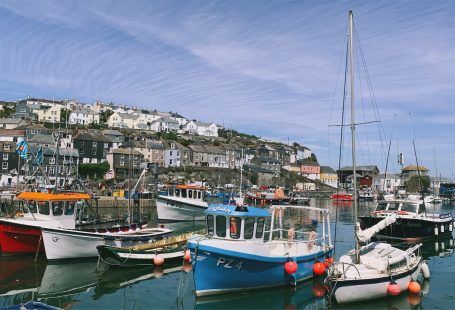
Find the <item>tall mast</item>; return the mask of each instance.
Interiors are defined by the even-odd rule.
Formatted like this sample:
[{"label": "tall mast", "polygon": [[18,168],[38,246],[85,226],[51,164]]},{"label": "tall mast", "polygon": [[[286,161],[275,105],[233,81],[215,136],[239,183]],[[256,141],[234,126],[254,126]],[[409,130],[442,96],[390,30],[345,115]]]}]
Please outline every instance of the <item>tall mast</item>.
[{"label": "tall mast", "polygon": [[349,67],[350,75],[351,97],[351,136],[352,154],[353,176],[353,188],[354,190],[353,195],[354,217],[354,226],[355,248],[356,262],[354,263],[359,263],[359,243],[357,237],[357,224],[358,220],[357,199],[357,175],[356,171],[355,132],[355,120],[354,81],[353,58],[353,17],[352,10],[349,10]]}]

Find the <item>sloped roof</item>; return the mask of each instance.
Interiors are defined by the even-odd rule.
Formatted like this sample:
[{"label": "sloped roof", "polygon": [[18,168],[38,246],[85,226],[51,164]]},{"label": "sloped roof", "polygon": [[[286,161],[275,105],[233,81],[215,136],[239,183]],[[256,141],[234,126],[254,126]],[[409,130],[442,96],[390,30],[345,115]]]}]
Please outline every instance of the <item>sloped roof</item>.
[{"label": "sloped roof", "polygon": [[[366,166],[357,166],[356,169],[358,171],[379,171],[379,169],[374,165],[368,165]],[[353,169],[353,167],[351,166],[346,166],[342,168],[341,167],[340,171],[352,171]]]},{"label": "sloped roof", "polygon": [[129,154],[143,156],[143,154],[135,149],[125,148],[121,147],[123,148],[118,148],[112,151],[112,154],[116,154],[131,155]]},{"label": "sloped roof", "polygon": [[17,124],[23,121],[21,120],[23,119],[15,118],[0,118],[0,123],[5,124]]},{"label": "sloped roof", "polygon": [[329,173],[336,174],[336,171],[332,168],[328,166],[320,166],[320,172],[323,173]]},{"label": "sloped roof", "polygon": [[270,170],[256,165],[250,164],[243,164],[243,169],[249,170],[252,171],[261,173],[274,174],[274,172]]},{"label": "sloped roof", "polygon": [[258,156],[260,157],[255,157],[258,161],[263,162],[267,162],[278,163],[280,162],[276,159],[272,157],[268,156]]},{"label": "sloped roof", "polygon": [[401,170],[404,171],[429,171],[429,169],[423,166],[420,166],[420,164],[417,168],[417,165],[409,165],[405,167]]},{"label": "sloped roof", "polygon": [[102,130],[102,133],[105,135],[124,136],[122,133],[117,130],[109,129],[105,129],[107,130]]},{"label": "sloped roof", "polygon": [[74,136],[73,140],[95,141],[98,142],[107,142],[105,143],[113,142],[105,136],[101,134],[93,132],[81,131],[83,132],[79,132],[76,136]]}]

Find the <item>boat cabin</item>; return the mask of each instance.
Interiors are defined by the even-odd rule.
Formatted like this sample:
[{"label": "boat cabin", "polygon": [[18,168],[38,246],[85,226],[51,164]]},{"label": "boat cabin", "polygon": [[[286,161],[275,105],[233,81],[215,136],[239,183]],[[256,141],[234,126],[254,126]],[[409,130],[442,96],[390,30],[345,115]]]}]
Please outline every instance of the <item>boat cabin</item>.
[{"label": "boat cabin", "polygon": [[76,210],[79,208],[80,204],[87,200],[91,199],[91,195],[84,193],[52,193],[30,192],[23,192],[15,197],[20,200],[19,205],[23,213],[22,217],[25,219],[39,221],[56,220],[63,224],[61,225],[66,228],[75,228],[76,216]]},{"label": "boat cabin", "polygon": [[396,213],[400,215],[413,214],[426,214],[426,210],[424,204],[418,201],[398,200],[394,201],[385,201],[379,202],[376,208],[373,212],[374,214],[389,213]]},{"label": "boat cabin", "polygon": [[167,196],[171,197],[187,199],[192,199],[196,200],[203,201],[204,197],[205,187],[194,185],[177,185],[177,186],[169,188],[167,191]]},{"label": "boat cabin", "polygon": [[271,215],[268,210],[245,206],[221,205],[210,205],[205,212],[206,216],[206,227],[208,235],[218,239],[239,240],[263,240],[266,222],[271,220]]}]

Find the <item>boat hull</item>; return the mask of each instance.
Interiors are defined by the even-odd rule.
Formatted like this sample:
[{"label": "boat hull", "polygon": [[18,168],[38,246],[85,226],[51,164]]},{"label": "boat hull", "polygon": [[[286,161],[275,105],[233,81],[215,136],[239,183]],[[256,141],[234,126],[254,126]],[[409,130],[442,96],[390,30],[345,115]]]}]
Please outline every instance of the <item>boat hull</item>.
[{"label": "boat hull", "polygon": [[124,235],[111,235],[86,232],[55,229],[43,229],[43,242],[45,246],[46,256],[48,260],[57,260],[77,258],[82,258],[97,257],[98,255],[97,246],[107,244],[119,246],[126,245],[130,246],[164,238],[168,236],[170,233],[155,234],[147,238],[141,239],[140,237]]},{"label": "boat hull", "polygon": [[297,263],[298,267],[296,274],[290,275],[285,272],[284,265],[289,258],[284,256],[276,257],[259,257],[255,255],[242,254],[242,253],[211,248],[211,249],[196,245],[195,243],[189,242],[187,247],[190,249],[192,262],[196,296],[202,296],[247,290],[288,285],[296,285],[296,283],[313,277],[313,272],[312,268],[315,260],[320,259],[322,260],[331,254],[331,250],[327,251],[322,251],[308,255],[291,258]]},{"label": "boat hull", "polygon": [[205,220],[204,212],[208,207],[205,205],[193,204],[189,202],[177,201],[164,197],[158,197],[156,202],[157,212],[158,219],[164,221],[201,221]]},{"label": "boat hull", "polygon": [[[441,221],[435,222],[421,219],[397,217],[396,222],[388,226],[379,232],[378,237],[409,238],[426,238],[430,237],[451,235],[453,228],[453,221],[452,217],[439,220]],[[362,227],[364,224],[366,229],[380,222],[385,217],[362,216],[364,217],[359,217]]]},{"label": "boat hull", "polygon": [[[331,293],[336,302],[340,304],[357,302],[374,299],[382,298],[388,296],[387,289],[391,279],[391,275],[386,275],[383,277],[370,279],[366,278],[362,279],[334,280],[329,283]],[[417,263],[415,267],[401,274],[392,276],[393,279],[400,287],[401,292],[407,291],[409,283],[412,279],[416,280],[421,272],[421,265]]]},{"label": "boat hull", "polygon": [[44,252],[44,247],[42,242],[39,242],[41,235],[41,231],[39,227],[32,226],[26,225],[19,223],[15,223],[11,221],[4,221],[0,220],[0,252],[4,253],[13,254],[35,254],[37,251],[41,253]]}]

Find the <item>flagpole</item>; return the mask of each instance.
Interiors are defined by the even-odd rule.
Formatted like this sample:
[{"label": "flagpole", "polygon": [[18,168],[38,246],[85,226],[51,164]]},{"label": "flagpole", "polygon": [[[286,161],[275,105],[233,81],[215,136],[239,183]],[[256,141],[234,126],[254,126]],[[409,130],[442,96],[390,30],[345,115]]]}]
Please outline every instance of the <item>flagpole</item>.
[{"label": "flagpole", "polygon": [[16,185],[17,187],[19,186],[19,182],[20,166],[20,162],[21,156],[18,152],[18,160],[17,175],[17,181]]}]

